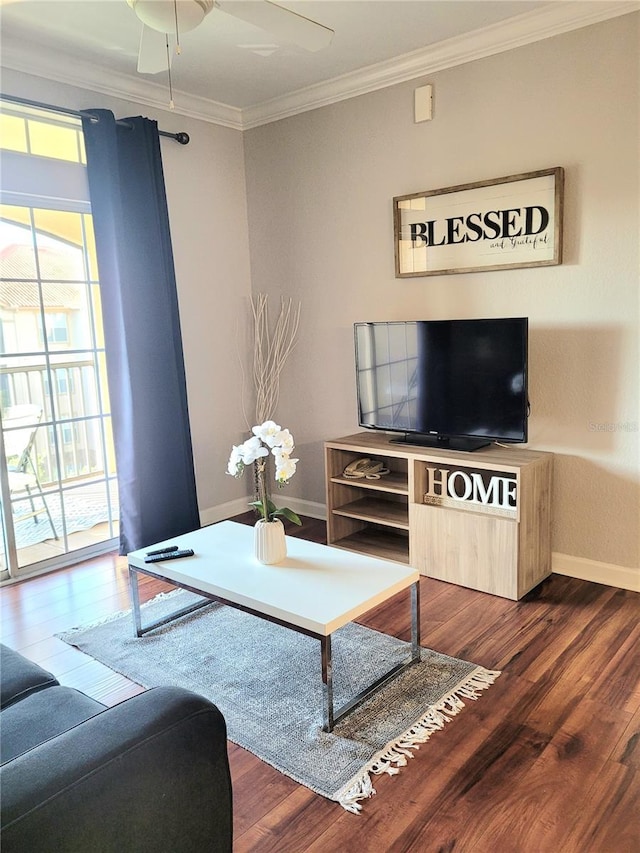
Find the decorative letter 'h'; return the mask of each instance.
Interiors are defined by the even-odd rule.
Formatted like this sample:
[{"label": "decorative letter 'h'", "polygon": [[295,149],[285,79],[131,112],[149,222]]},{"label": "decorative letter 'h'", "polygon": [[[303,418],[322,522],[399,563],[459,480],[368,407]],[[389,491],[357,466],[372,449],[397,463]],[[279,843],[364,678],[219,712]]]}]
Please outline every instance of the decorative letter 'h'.
[{"label": "decorative letter 'h'", "polygon": [[[449,471],[441,468],[437,469],[425,465],[425,470],[427,474],[427,485],[426,494],[432,497],[440,497],[447,494],[447,487]],[[441,475],[439,477],[435,476],[437,472]],[[436,487],[438,487],[438,491],[436,491]]]}]

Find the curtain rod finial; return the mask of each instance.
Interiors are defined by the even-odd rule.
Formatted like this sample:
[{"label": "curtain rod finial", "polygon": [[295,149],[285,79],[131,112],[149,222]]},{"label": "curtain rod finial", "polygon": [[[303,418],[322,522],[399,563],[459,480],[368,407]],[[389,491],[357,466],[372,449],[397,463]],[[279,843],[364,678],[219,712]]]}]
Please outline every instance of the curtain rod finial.
[{"label": "curtain rod finial", "polygon": [[190,138],[188,133],[184,132],[178,132],[175,136],[176,140],[182,145],[186,145],[190,142]]}]

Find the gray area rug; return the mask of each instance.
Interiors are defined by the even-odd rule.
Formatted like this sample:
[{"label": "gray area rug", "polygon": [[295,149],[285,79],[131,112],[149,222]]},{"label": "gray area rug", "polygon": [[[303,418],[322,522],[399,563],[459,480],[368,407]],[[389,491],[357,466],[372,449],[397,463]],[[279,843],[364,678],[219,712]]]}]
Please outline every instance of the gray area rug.
[{"label": "gray area rug", "polygon": [[[206,696],[218,706],[226,718],[229,739],[300,783],[356,813],[361,809],[361,800],[375,793],[370,774],[395,774],[415,749],[462,710],[465,699],[476,699],[500,674],[423,648],[421,659],[335,726],[333,733],[322,732],[322,691],[319,641],[226,606],[216,603],[139,638],[134,637],[130,612],[118,614],[100,624],[71,630],[58,637],[143,686],[177,685]],[[409,644],[351,622],[332,635],[335,708],[341,706],[391,667],[409,657]],[[197,598],[184,590],[160,596],[143,606],[143,626]]]}]

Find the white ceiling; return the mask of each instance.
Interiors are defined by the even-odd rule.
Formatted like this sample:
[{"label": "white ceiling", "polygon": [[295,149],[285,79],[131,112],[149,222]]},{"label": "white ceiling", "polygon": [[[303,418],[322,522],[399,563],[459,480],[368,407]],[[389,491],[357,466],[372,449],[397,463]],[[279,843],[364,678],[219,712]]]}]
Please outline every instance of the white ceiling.
[{"label": "white ceiling", "polygon": [[[198,28],[181,36],[182,53],[173,60],[172,80],[175,111],[232,127],[246,128],[409,79],[421,78],[435,71],[639,9],[640,3],[633,0],[281,0],[280,4],[336,31],[330,46],[315,53],[275,40],[273,36],[214,7]],[[140,103],[166,108],[168,103],[167,74],[141,75],[136,71],[140,23],[125,0],[1,0],[1,65],[96,91],[133,99]]]}]

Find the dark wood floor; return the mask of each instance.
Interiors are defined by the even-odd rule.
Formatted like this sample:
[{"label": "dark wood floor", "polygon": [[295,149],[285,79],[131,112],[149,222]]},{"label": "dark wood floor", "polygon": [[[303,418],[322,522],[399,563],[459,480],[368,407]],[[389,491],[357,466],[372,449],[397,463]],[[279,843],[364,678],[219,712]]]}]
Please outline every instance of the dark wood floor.
[{"label": "dark wood floor", "polygon": [[[503,672],[493,687],[427,742],[397,776],[375,779],[377,795],[364,802],[363,813],[355,816],[290,780],[236,745],[228,744],[234,790],[235,850],[283,853],[374,853],[449,853],[636,853],[640,848],[640,596],[635,593],[554,575],[522,601],[516,603],[425,578],[420,585],[423,645]],[[140,688],[55,638],[55,633],[129,607],[125,559],[111,555],[1,589],[2,641],[53,671],[60,679],[110,705],[139,692]],[[405,592],[367,616],[366,625],[409,639],[408,608]],[[288,528],[289,533],[324,542],[324,523],[306,518],[302,529]],[[141,595],[146,600],[164,588],[148,579]]]}]

